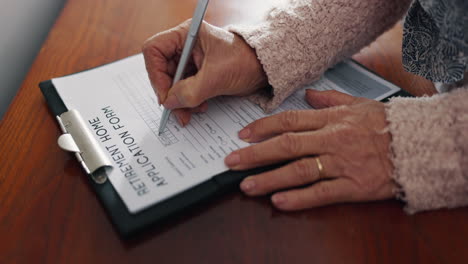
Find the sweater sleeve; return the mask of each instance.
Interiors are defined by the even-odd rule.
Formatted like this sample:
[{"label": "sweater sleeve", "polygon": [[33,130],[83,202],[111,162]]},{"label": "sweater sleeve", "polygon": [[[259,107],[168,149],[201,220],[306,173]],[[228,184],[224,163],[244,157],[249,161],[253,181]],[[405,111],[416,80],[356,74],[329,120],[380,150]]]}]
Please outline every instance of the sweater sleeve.
[{"label": "sweater sleeve", "polygon": [[391,146],[392,150],[391,158],[394,166],[393,178],[399,186],[396,195],[407,203],[406,211],[410,213],[441,208],[452,208],[468,204],[468,85],[448,93],[422,98],[395,98],[386,104],[386,113],[392,138]]},{"label": "sweater sleeve", "polygon": [[242,36],[250,46],[254,48],[267,76],[272,89],[259,92],[250,98],[269,113],[298,88],[319,78],[327,69],[343,59],[352,55],[370,43],[403,16],[412,0],[291,0],[287,4],[273,9],[262,23],[252,26],[243,26],[239,25],[229,26],[228,30]]}]

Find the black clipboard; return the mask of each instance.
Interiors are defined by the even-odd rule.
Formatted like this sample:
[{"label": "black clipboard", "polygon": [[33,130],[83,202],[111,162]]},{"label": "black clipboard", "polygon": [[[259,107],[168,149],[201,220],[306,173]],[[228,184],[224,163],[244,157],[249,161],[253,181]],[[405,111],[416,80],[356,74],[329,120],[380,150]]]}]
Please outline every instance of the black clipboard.
[{"label": "black clipboard", "polygon": [[[274,167],[267,167],[241,172],[229,171],[218,175],[173,197],[154,205],[147,209],[135,214],[131,214],[109,180],[102,184],[98,184],[89,177],[87,177],[89,182],[101,203],[107,212],[113,224],[120,235],[124,238],[129,238],[175,214],[182,212],[187,208],[208,199],[227,192],[238,186],[242,179],[250,175],[259,173]],[[56,116],[60,115],[68,110],[59,95],[51,80],[40,82],[39,86],[53,115]]]},{"label": "black clipboard", "polygon": [[[144,230],[153,226],[174,215],[182,212],[186,209],[194,205],[227,192],[237,187],[240,182],[247,176],[260,173],[280,166],[276,165],[241,172],[237,171],[230,171],[220,174],[173,197],[156,204],[136,214],[131,214],[109,180],[102,184],[93,181],[91,177],[87,177],[88,181],[121,237],[125,239],[132,237]],[[40,82],[39,86],[53,115],[58,116],[68,111],[51,80]],[[402,89],[381,101],[388,101],[389,98],[397,96],[404,97],[412,97],[412,95]],[[380,76],[354,61],[356,64],[381,78]]]}]

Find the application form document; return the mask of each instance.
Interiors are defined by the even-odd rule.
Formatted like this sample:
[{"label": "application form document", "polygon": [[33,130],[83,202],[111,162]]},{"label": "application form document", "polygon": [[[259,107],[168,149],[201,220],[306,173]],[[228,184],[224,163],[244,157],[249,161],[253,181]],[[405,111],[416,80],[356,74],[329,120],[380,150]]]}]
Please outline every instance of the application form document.
[{"label": "application form document", "polygon": [[[139,54],[95,69],[51,80],[68,110],[75,109],[79,111],[97,140],[114,165],[112,171],[108,176],[111,183],[131,213],[137,213],[154,204],[169,198],[228,170],[224,163],[224,159],[230,152],[250,145],[238,139],[237,132],[254,120],[267,116],[259,107],[245,98],[223,96],[210,100],[208,111],[204,113],[194,114],[190,123],[185,127],[181,127],[172,115],[163,134],[158,137],[158,131],[163,108],[158,105],[156,96],[147,77],[143,56]],[[380,100],[400,90],[398,87],[370,73],[353,62],[349,61],[340,64],[330,70],[318,81],[300,89],[288,98],[273,114],[288,110],[310,108],[305,99],[305,89],[329,90],[333,89],[353,95]]]}]

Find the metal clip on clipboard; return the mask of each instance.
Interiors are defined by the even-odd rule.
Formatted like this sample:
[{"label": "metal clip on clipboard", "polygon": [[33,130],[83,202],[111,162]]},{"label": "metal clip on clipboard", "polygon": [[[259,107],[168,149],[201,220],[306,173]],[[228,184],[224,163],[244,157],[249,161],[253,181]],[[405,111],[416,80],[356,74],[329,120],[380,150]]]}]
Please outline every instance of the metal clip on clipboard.
[{"label": "metal clip on clipboard", "polygon": [[58,139],[58,144],[63,150],[75,153],[75,155],[87,174],[89,174],[94,181],[99,184],[104,184],[107,180],[107,175],[112,169],[112,164],[109,158],[107,157],[97,141],[93,136],[80,114],[77,110],[70,110],[56,117],[63,133]]}]

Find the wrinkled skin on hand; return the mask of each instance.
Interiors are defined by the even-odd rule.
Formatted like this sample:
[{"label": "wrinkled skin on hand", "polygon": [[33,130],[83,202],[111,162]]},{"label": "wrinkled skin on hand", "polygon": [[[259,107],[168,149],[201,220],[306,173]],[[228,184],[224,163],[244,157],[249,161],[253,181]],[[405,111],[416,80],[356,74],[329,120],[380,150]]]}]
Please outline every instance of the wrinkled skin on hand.
[{"label": "wrinkled skin on hand", "polygon": [[143,50],[146,66],[151,83],[158,97],[159,102],[169,109],[175,110],[174,113],[183,126],[189,122],[192,112],[206,111],[207,107],[206,100],[221,95],[248,95],[267,85],[267,78],[260,63],[257,58],[254,50],[240,37],[230,32],[204,22],[200,29],[197,42],[194,47],[191,60],[187,66],[186,75],[191,76],[171,86],[190,25],[190,19],[175,28],[159,33],[149,39],[144,43]]},{"label": "wrinkled skin on hand", "polygon": [[[305,110],[285,112],[255,121],[239,132],[239,137],[250,143],[258,143],[231,153],[225,160],[226,165],[235,170],[243,170],[293,160],[283,167],[246,178],[239,187],[249,196],[257,196],[273,193],[271,200],[274,206],[281,210],[289,211],[316,207],[336,203],[379,200],[391,198],[396,184],[391,180],[392,164],[388,156],[391,137],[386,130],[387,125],[383,103],[361,98],[354,97],[335,91],[320,92],[308,90],[305,96],[310,105],[319,110]],[[324,170],[320,174],[315,157],[319,157]]]},{"label": "wrinkled skin on hand", "polygon": [[[271,198],[273,205],[282,211],[298,210],[336,203],[381,200],[393,197],[394,183],[391,178],[393,167],[388,155],[391,136],[387,131],[384,107],[383,103],[351,96],[334,91],[319,92],[310,90],[306,94],[306,99],[315,110],[289,111],[255,121],[239,132],[239,137],[247,142],[258,143],[236,151],[225,158],[226,165],[233,170],[243,170],[251,168],[290,161],[288,164],[274,170],[246,178],[240,185],[242,191],[251,196],[273,194]],[[194,48],[185,79],[172,86],[172,82],[191,21],[187,21],[172,29],[157,34],[146,41],[143,48],[146,66],[151,83],[158,96],[159,102],[174,112],[182,126],[188,123],[193,112],[206,111],[207,107],[206,100],[221,95],[248,95],[264,87],[268,84],[266,75],[253,49],[240,37],[223,29],[204,23],[199,31],[199,38]],[[316,157],[320,159],[323,169],[320,174]]]}]

